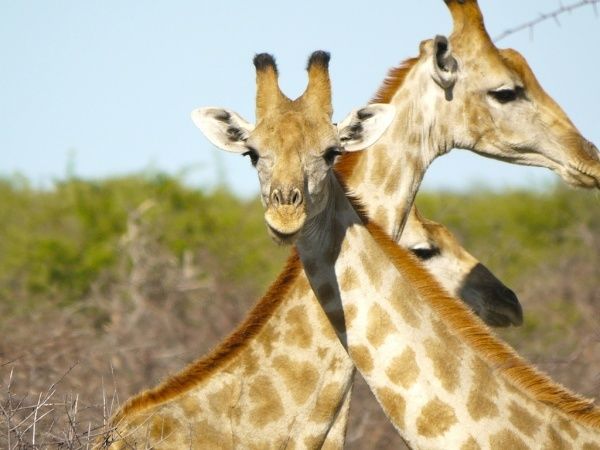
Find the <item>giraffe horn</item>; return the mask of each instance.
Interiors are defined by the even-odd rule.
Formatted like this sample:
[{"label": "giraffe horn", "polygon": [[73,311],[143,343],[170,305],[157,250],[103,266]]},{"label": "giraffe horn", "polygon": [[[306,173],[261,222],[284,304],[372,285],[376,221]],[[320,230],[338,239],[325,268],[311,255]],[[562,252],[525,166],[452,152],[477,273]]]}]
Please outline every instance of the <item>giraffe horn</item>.
[{"label": "giraffe horn", "polygon": [[453,22],[453,37],[465,36],[464,40],[471,40],[474,38],[489,42],[491,45],[491,40],[485,28],[483,16],[476,0],[444,0],[451,13]]},{"label": "giraffe horn", "polygon": [[261,53],[254,56],[253,62],[256,69],[256,118],[257,122],[268,113],[269,109],[277,106],[284,97],[278,85],[278,72],[274,57],[267,53]]},{"label": "giraffe horn", "polygon": [[325,111],[331,117],[333,112],[331,100],[331,86],[328,67],[329,66],[330,54],[324,51],[316,51],[311,54],[308,61],[307,68],[309,79],[308,85],[305,92],[302,96],[302,100],[311,107],[315,107],[320,111]]}]

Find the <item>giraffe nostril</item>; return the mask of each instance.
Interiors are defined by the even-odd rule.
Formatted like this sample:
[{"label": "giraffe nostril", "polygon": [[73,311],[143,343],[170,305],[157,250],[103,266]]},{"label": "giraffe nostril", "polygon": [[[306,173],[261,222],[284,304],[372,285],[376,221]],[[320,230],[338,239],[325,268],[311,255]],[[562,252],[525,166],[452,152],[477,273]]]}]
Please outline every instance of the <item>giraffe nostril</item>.
[{"label": "giraffe nostril", "polygon": [[282,203],[282,197],[281,193],[279,189],[274,189],[271,194],[271,201],[273,204],[273,205],[277,207],[281,205]]},{"label": "giraffe nostril", "polygon": [[303,197],[301,192],[298,188],[294,188],[292,191],[291,196],[291,202],[293,206],[297,208],[298,207],[303,203]]}]

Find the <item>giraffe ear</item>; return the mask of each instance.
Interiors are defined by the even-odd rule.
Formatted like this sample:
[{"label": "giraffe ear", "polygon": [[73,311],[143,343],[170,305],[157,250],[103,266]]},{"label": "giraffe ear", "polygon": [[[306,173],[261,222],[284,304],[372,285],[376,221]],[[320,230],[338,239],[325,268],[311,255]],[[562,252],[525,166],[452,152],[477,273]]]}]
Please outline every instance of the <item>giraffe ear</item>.
[{"label": "giraffe ear", "polygon": [[458,64],[452,53],[449,41],[445,36],[437,35],[433,42],[433,78],[436,83],[444,89],[451,89],[454,85],[456,81],[458,70]]},{"label": "giraffe ear", "polygon": [[363,108],[352,111],[342,122],[337,125],[340,141],[345,150],[350,152],[360,150],[370,146],[378,140],[390,125],[395,116],[396,110],[394,106],[387,104],[372,104]]},{"label": "giraffe ear", "polygon": [[195,109],[191,114],[192,121],[214,145],[226,151],[237,153],[243,153],[249,151],[245,143],[255,126],[247,122],[235,112],[226,109],[210,107]]}]

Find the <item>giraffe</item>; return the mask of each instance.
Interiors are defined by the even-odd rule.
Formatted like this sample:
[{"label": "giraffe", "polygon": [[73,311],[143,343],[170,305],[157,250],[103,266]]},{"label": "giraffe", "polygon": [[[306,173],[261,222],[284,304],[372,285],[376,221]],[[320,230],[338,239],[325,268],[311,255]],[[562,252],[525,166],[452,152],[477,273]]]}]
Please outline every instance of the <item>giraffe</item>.
[{"label": "giraffe", "polygon": [[[584,188],[600,188],[600,157],[596,147],[582,136],[563,110],[542,88],[523,56],[513,49],[499,49],[495,47],[487,32],[476,0],[445,0],[453,18],[453,31],[450,37],[439,36],[421,43],[419,55],[392,69],[372,101],[393,104],[397,109],[396,120],[376,146],[388,150],[385,158],[376,151],[350,155],[341,171],[352,184],[353,192],[361,199],[369,198],[365,203],[368,215],[375,218],[377,210],[373,207],[384,200],[363,196],[368,192],[395,204],[402,202],[402,211],[396,215],[397,222],[390,225],[381,222],[387,220],[384,213],[379,221],[386,228],[392,228],[392,239],[399,241],[405,220],[426,169],[434,159],[455,148],[467,149],[481,155],[517,164],[545,167],[554,171],[568,184]],[[375,163],[379,168],[379,175],[359,185],[352,181],[353,177],[362,178],[361,170]],[[375,193],[372,184],[385,187]],[[401,160],[391,156],[399,152],[403,154]],[[360,167],[351,167],[359,161]]]},{"label": "giraffe", "polygon": [[[229,405],[231,409],[244,409],[256,394],[260,381],[268,380],[273,367],[281,368],[290,347],[297,345],[307,359],[322,359],[317,387],[308,399],[296,406],[292,413],[277,431],[270,428],[270,445],[277,446],[291,437],[309,439],[308,447],[340,448],[343,444],[354,367],[342,347],[336,342],[334,333],[319,305],[314,300],[306,306],[304,296],[311,292],[307,282],[298,276],[297,258],[293,258],[292,263],[241,327],[211,355],[199,361],[183,373],[169,380],[151,394],[147,393],[133,399],[118,414],[113,423],[123,422],[124,426],[118,427],[113,436],[115,448],[159,442],[166,447],[175,446],[172,431],[187,421],[183,418],[194,414],[194,406],[208,405],[205,410],[196,409],[196,415],[207,416],[215,413],[217,399],[224,399],[237,381],[231,374],[237,373],[239,377],[252,375],[256,379],[255,388],[239,395],[245,396],[238,407]],[[490,323],[504,326],[511,322],[517,324],[522,320],[522,312],[514,294],[485,269],[481,272],[482,265],[460,245],[445,227],[422,218],[415,212],[411,225],[410,245],[413,252],[428,262],[433,257],[443,260],[449,266],[459,269],[456,277],[465,281],[456,286],[470,286],[475,299],[485,298],[491,306],[483,308]],[[237,444],[266,448],[267,442],[256,439],[256,424],[251,422],[252,415],[240,419],[237,426],[224,426],[219,414],[228,409],[222,407],[214,422],[204,419],[193,425],[196,432],[188,438],[203,448],[235,447],[235,443],[222,437],[235,435]],[[310,381],[310,374],[290,371],[285,382],[293,384]],[[278,408],[282,398],[264,398],[263,409],[283,413]],[[296,337],[277,335],[277,330],[287,327],[294,322]],[[318,418],[321,423],[311,427],[305,427],[306,417]],[[269,318],[260,334],[255,331],[256,324]],[[283,290],[281,285],[293,278],[298,278]],[[140,403],[156,403],[148,408],[140,407]],[[209,375],[216,370],[221,375],[218,379]],[[265,361],[259,366],[253,358]],[[320,345],[327,340],[333,345]],[[295,397],[307,394],[299,391]],[[173,400],[161,401],[170,396]]]},{"label": "giraffe", "polygon": [[[343,351],[320,348],[315,343],[319,335],[331,335],[325,327],[317,327],[322,321],[298,262],[297,255],[293,254],[283,272],[241,326],[209,355],[193,364],[186,370],[156,388],[131,399],[116,417],[123,418],[145,410],[150,411],[185,393],[194,393],[200,401],[210,393],[217,391],[223,378],[231,371],[244,372],[240,367],[255,364],[257,359],[264,363],[254,373],[269,379],[275,366],[274,360],[294,346],[292,339],[285,339],[276,331],[292,323],[296,325],[293,333],[311,337],[310,343],[304,340],[302,349],[313,346],[311,359],[321,358],[334,364],[324,362],[319,374],[318,391],[321,401],[318,408],[323,412],[325,403],[329,409],[329,423],[323,432],[324,438],[313,442],[340,442],[344,427],[351,382],[352,370]],[[418,185],[427,166],[437,153],[439,142],[426,142],[430,148],[414,137],[427,132],[428,123],[423,120],[412,121],[400,114],[395,120],[397,130],[403,122],[408,132],[396,141],[392,139],[376,151],[361,153],[351,153],[341,157],[338,166],[347,183],[359,197],[366,199],[366,211],[390,233],[397,235],[403,219],[405,201],[412,202],[410,190],[403,188],[403,193],[392,201],[381,193],[388,195],[406,179],[416,179],[415,183],[409,182],[408,186]],[[443,44],[443,39],[422,43],[420,56],[393,70],[376,97],[378,101],[395,103],[403,111],[402,102],[405,96],[411,106],[410,114],[419,113],[418,95],[409,95],[413,91],[423,93],[421,87],[426,86],[431,97],[440,86],[432,74],[440,56],[445,56],[439,61],[451,61],[449,51],[440,55],[431,51],[433,43]],[[446,274],[444,269],[457,261],[455,253],[439,243],[444,233],[435,232],[435,226],[428,229],[429,236],[415,242],[416,233],[409,233],[413,224],[422,224],[415,213],[408,216],[408,228],[399,242],[410,247],[436,275],[445,288],[455,295],[463,294],[467,302],[468,291],[472,292],[471,274],[479,272],[477,263],[467,270],[469,257],[459,260],[462,272]],[[519,320],[511,303],[491,302],[481,305],[481,289],[470,305],[490,323],[494,325],[494,309],[499,305],[505,309],[495,313],[505,324]],[[530,70],[525,68],[528,89],[536,93],[535,101],[552,106],[553,102],[539,87]],[[441,142],[462,143],[462,138],[449,134],[451,124],[440,115],[429,120],[440,124],[447,134],[436,133]],[[297,436],[297,430],[289,424],[302,424],[301,414],[294,412],[289,420],[280,426],[282,439],[272,441],[281,443],[286,436]],[[497,129],[495,135],[499,142],[495,143],[492,136],[490,149],[481,146],[471,148],[477,153],[492,155],[496,148],[501,148],[503,133],[510,134],[510,130]],[[462,79],[476,78],[477,72],[467,65],[456,68]],[[217,431],[218,423],[206,427],[205,436],[232,434],[229,429]],[[245,132],[235,123],[238,116],[232,116],[226,128],[240,129],[239,137],[245,137]],[[456,30],[450,41],[458,41],[461,34],[469,30],[455,25]],[[298,371],[296,378],[288,372],[288,382],[293,385],[304,381]],[[562,111],[556,106],[556,121],[570,123]],[[383,173],[382,167],[389,166],[391,161],[398,172],[394,175]],[[301,310],[309,319],[305,321],[295,320]],[[331,394],[336,381],[341,387],[335,395]],[[309,400],[300,405],[306,409],[315,404]],[[565,154],[576,154],[577,150],[566,149]],[[279,395],[273,401],[276,408],[281,399]],[[240,431],[243,420],[239,419],[236,431]],[[422,158],[418,153],[424,149],[428,155]],[[461,61],[467,59],[457,54],[455,59]],[[406,154],[407,158],[402,159],[402,167],[396,163]],[[380,164],[374,155],[383,155]],[[470,65],[476,64],[478,60],[471,58]],[[524,163],[535,163],[528,160],[516,161]],[[238,442],[245,440],[241,432]],[[577,137],[575,130],[572,126],[572,136]],[[580,140],[585,147],[585,141],[580,137],[574,140]],[[480,56],[484,61],[489,55],[485,54]],[[483,111],[485,105],[476,105]],[[222,438],[219,444],[226,445]],[[492,51],[491,57],[498,59]],[[241,407],[235,404],[232,409]]]},{"label": "giraffe", "polygon": [[[375,140],[390,121],[381,103],[355,111],[336,128],[331,123],[331,94],[328,82],[327,59],[313,54],[311,70],[320,74],[314,90],[308,89],[300,104],[289,101],[276,87],[276,78],[270,77],[272,96],[260,97],[259,124],[247,134],[243,144],[235,144],[225,129],[215,131],[216,123],[225,111],[208,108],[199,112],[202,129],[212,142],[227,151],[253,151],[269,235],[279,244],[295,244],[310,284],[339,338],[391,421],[411,447],[417,449],[566,449],[571,448],[600,449],[600,410],[590,401],[576,395],[549,379],[523,360],[506,344],[492,335],[488,327],[460,301],[448,295],[414,257],[391,240],[382,228],[367,219],[359,203],[348,198],[343,183],[334,172],[331,154],[361,150],[366,141]],[[295,362],[295,370],[308,372],[314,369],[313,360]]]}]

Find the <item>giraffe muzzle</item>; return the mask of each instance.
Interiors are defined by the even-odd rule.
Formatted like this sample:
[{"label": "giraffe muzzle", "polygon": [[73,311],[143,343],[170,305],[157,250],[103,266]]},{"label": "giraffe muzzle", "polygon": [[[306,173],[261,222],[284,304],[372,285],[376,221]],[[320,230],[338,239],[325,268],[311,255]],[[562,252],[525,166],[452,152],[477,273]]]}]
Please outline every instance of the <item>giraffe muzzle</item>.
[{"label": "giraffe muzzle", "polygon": [[506,327],[511,325],[518,326],[523,323],[523,315],[522,308],[517,297],[513,291],[507,287],[497,278],[482,264],[478,263],[471,271],[465,279],[460,290],[460,297],[489,325],[497,327]]}]

